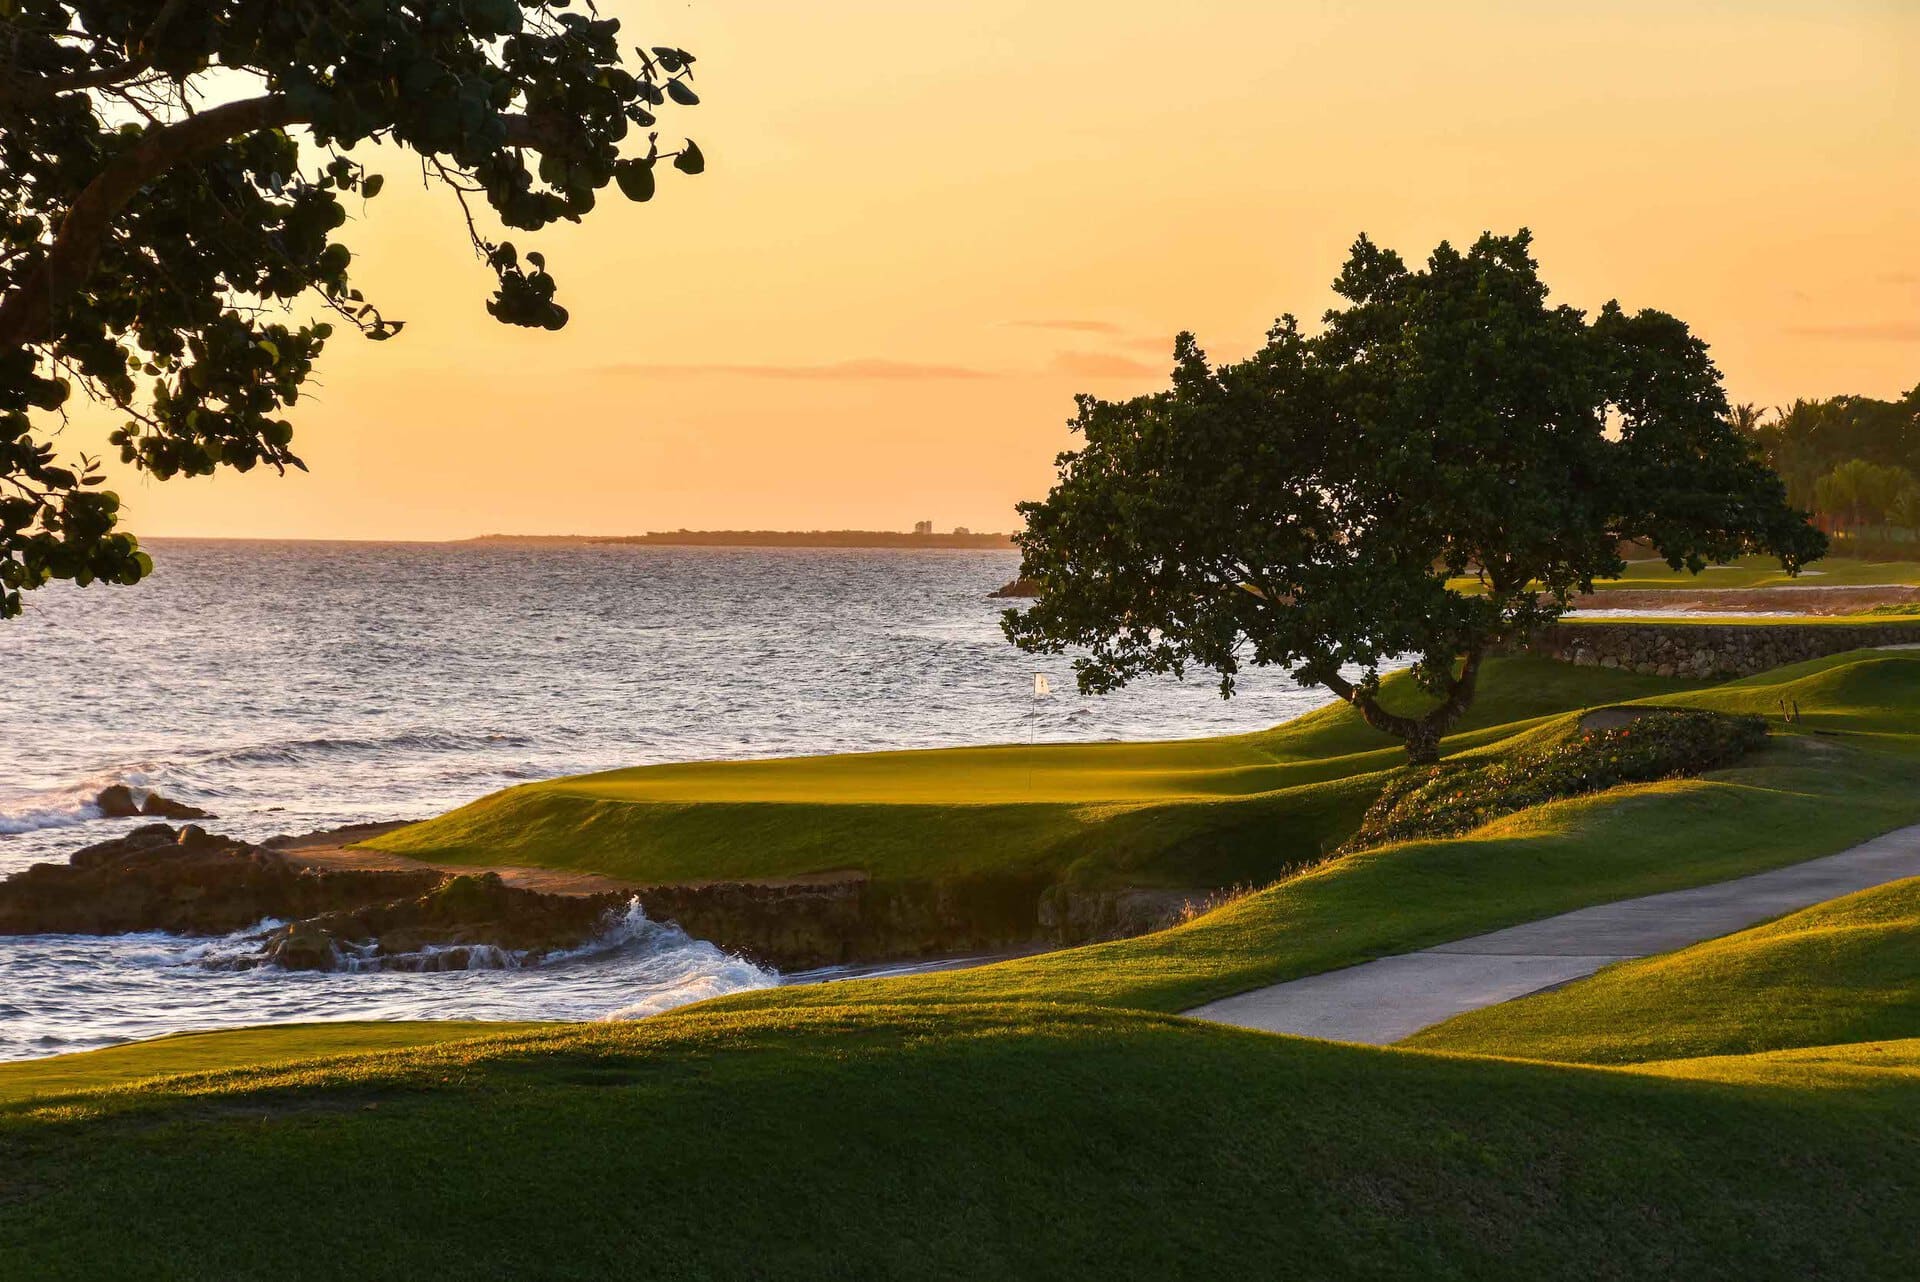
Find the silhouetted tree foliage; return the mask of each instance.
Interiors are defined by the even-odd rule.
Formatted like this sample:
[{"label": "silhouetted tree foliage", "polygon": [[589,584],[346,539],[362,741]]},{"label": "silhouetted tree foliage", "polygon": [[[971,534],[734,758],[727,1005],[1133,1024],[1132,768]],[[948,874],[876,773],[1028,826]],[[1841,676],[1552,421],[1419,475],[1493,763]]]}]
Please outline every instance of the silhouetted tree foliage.
[{"label": "silhouetted tree foliage", "polygon": [[1815,510],[1848,527],[1883,524],[1910,525],[1909,517],[1920,512],[1920,482],[1905,468],[1872,463],[1855,457],[1837,465],[1813,485]]},{"label": "silhouetted tree foliage", "polygon": [[[1313,336],[1285,315],[1257,354],[1239,363],[1211,366],[1188,333],[1176,340],[1171,388],[1118,403],[1083,395],[1074,425],[1085,445],[1059,457],[1059,481],[1045,501],[1024,504],[1023,573],[1040,586],[1033,606],[1004,616],[1008,637],[1031,652],[1086,648],[1076,664],[1083,691],[1109,691],[1142,674],[1214,669],[1228,695],[1244,665],[1274,665],[1329,689],[1424,762],[1471,701],[1483,655],[1559,616],[1572,596],[1623,570],[1622,541],[1645,539],[1674,567],[1693,570],[1763,549],[1793,570],[1824,551],[1825,539],[1786,503],[1780,481],[1735,428],[1708,348],[1672,315],[1607,306],[1591,319],[1569,306],[1550,307],[1525,233],[1483,237],[1464,253],[1443,242],[1420,271],[1361,237],[1333,287],[1345,301]],[[1409,654],[1429,710],[1389,710],[1378,699],[1382,663]]]},{"label": "silhouetted tree foliage", "polygon": [[1752,421],[1748,428],[1768,462],[1783,476],[1791,501],[1804,507],[1818,504],[1817,485],[1837,468],[1854,460],[1920,475],[1920,385],[1896,402],[1861,396],[1845,395],[1822,400],[1797,400],[1791,406],[1777,411],[1771,421]]},{"label": "silhouetted tree foliage", "polygon": [[159,477],[299,465],[286,416],[332,328],[325,315],[379,341],[402,331],[354,286],[341,228],[383,182],[348,150],[372,141],[407,150],[426,182],[447,187],[462,206],[473,247],[497,280],[488,310],[503,323],[557,329],[567,321],[543,258],[483,233],[473,207],[483,201],[499,224],[527,232],[586,215],[610,182],[631,200],[649,199],[661,160],[690,175],[705,164],[694,143],[663,153],[650,129],[664,104],[693,105],[692,55],[666,46],[622,52],[618,23],[553,0],[0,0],[0,564],[0,618],[19,612],[22,592],[54,578],[133,583],[151,568],[133,536],[117,528],[119,499],[102,489],[99,459],[62,464],[51,439],[76,388],[126,416],[111,438],[122,460]]}]

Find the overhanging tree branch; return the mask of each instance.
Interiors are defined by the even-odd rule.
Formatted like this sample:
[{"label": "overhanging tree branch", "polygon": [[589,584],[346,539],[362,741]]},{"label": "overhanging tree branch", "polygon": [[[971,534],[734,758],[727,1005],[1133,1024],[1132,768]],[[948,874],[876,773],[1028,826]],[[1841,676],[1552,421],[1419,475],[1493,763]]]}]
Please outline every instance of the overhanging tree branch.
[{"label": "overhanging tree branch", "polygon": [[[137,145],[113,161],[80,193],[40,261],[27,270],[0,304],[0,351],[46,340],[55,308],[93,273],[113,219],[143,187],[196,154],[257,131],[305,123],[304,114],[284,95],[268,95],[215,106],[169,125],[148,130]],[[564,122],[521,115],[505,116],[509,145],[534,150],[564,149],[568,142]]]},{"label": "overhanging tree branch", "polygon": [[61,94],[120,85],[141,76],[152,69],[159,40],[168,25],[187,6],[187,0],[167,0],[137,45],[141,52],[134,56],[84,72],[24,79],[0,74],[0,106],[28,107],[44,103]]},{"label": "overhanging tree branch", "polygon": [[[649,131],[644,155],[621,154],[631,129],[653,131],[660,109],[695,106],[690,53],[663,46],[635,49],[617,21],[563,0],[497,0],[452,6],[260,0],[0,0],[0,169],[0,467],[0,620],[19,613],[22,594],[52,581],[135,583],[152,568],[134,536],[119,529],[119,506],[96,459],[67,467],[39,426],[61,418],[76,392],[127,416],[108,436],[123,464],[156,478],[298,464],[289,415],[334,327],[297,314],[295,300],[311,290],[373,340],[399,333],[355,287],[353,250],[335,234],[348,223],[347,199],[376,197],[383,179],[340,153],[376,139],[420,156],[457,193],[483,196],[504,227],[530,232],[587,216],[610,185],[635,202],[652,197],[657,160],[691,176],[705,167],[693,142],[664,154]],[[502,323],[558,329],[568,322],[542,254],[504,242],[483,246],[498,285],[486,307]]]},{"label": "overhanging tree branch", "polygon": [[193,155],[249,133],[296,123],[300,115],[283,95],[270,95],[223,104],[164,127],[145,131],[140,142],[108,164],[74,201],[42,258],[27,270],[0,304],[0,351],[46,340],[55,309],[93,273],[114,218],[143,187]]}]

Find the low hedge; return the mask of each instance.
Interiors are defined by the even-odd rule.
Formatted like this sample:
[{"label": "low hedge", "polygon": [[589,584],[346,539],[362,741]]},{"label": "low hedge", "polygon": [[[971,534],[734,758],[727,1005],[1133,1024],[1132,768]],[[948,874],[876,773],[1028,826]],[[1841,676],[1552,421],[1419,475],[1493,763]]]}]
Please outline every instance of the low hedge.
[{"label": "low hedge", "polygon": [[1629,723],[1606,729],[1578,729],[1559,741],[1489,761],[1450,762],[1427,768],[1410,768],[1389,784],[1369,809],[1347,850],[1417,837],[1457,835],[1504,815],[1549,801],[1603,790],[1621,784],[1690,776],[1731,763],[1762,745],[1768,733],[1761,717],[1694,710],[1637,708]]}]

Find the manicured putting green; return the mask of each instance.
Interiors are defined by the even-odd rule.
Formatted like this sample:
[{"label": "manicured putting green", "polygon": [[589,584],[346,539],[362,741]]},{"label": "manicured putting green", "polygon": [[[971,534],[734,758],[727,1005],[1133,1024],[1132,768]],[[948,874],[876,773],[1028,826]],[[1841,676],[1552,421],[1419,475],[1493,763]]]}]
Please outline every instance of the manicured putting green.
[{"label": "manicured putting green", "polygon": [[[1375,776],[1405,761],[1398,746],[1341,704],[1266,732],[1213,739],[1145,743],[1052,744],[643,767],[524,785],[373,840],[377,848],[445,862],[566,867],[644,882],[682,879],[771,878],[849,869],[890,880],[939,879],[997,873],[1039,874],[1090,884],[1142,884],[1187,887],[1266,881],[1335,847],[1351,831],[1380,784]],[[1686,690],[1698,684],[1598,669],[1577,669],[1534,657],[1490,661],[1476,705],[1447,746],[1452,752],[1486,745],[1566,709]],[[1422,698],[1402,674],[1389,679],[1389,698],[1410,708]]]}]

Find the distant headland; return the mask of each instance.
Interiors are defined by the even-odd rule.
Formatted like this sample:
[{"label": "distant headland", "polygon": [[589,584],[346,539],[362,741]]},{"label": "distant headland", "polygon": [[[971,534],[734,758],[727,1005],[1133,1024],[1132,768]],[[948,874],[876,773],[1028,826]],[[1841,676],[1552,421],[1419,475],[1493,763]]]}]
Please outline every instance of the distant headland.
[{"label": "distant headland", "polygon": [[765,530],[657,531],[639,535],[617,536],[488,534],[466,541],[483,542],[559,544],[757,547],[928,549],[1001,549],[1013,547],[1011,534],[992,532],[975,532],[961,526],[943,534],[932,530],[930,522],[921,522],[912,532],[856,530],[773,531]]}]

